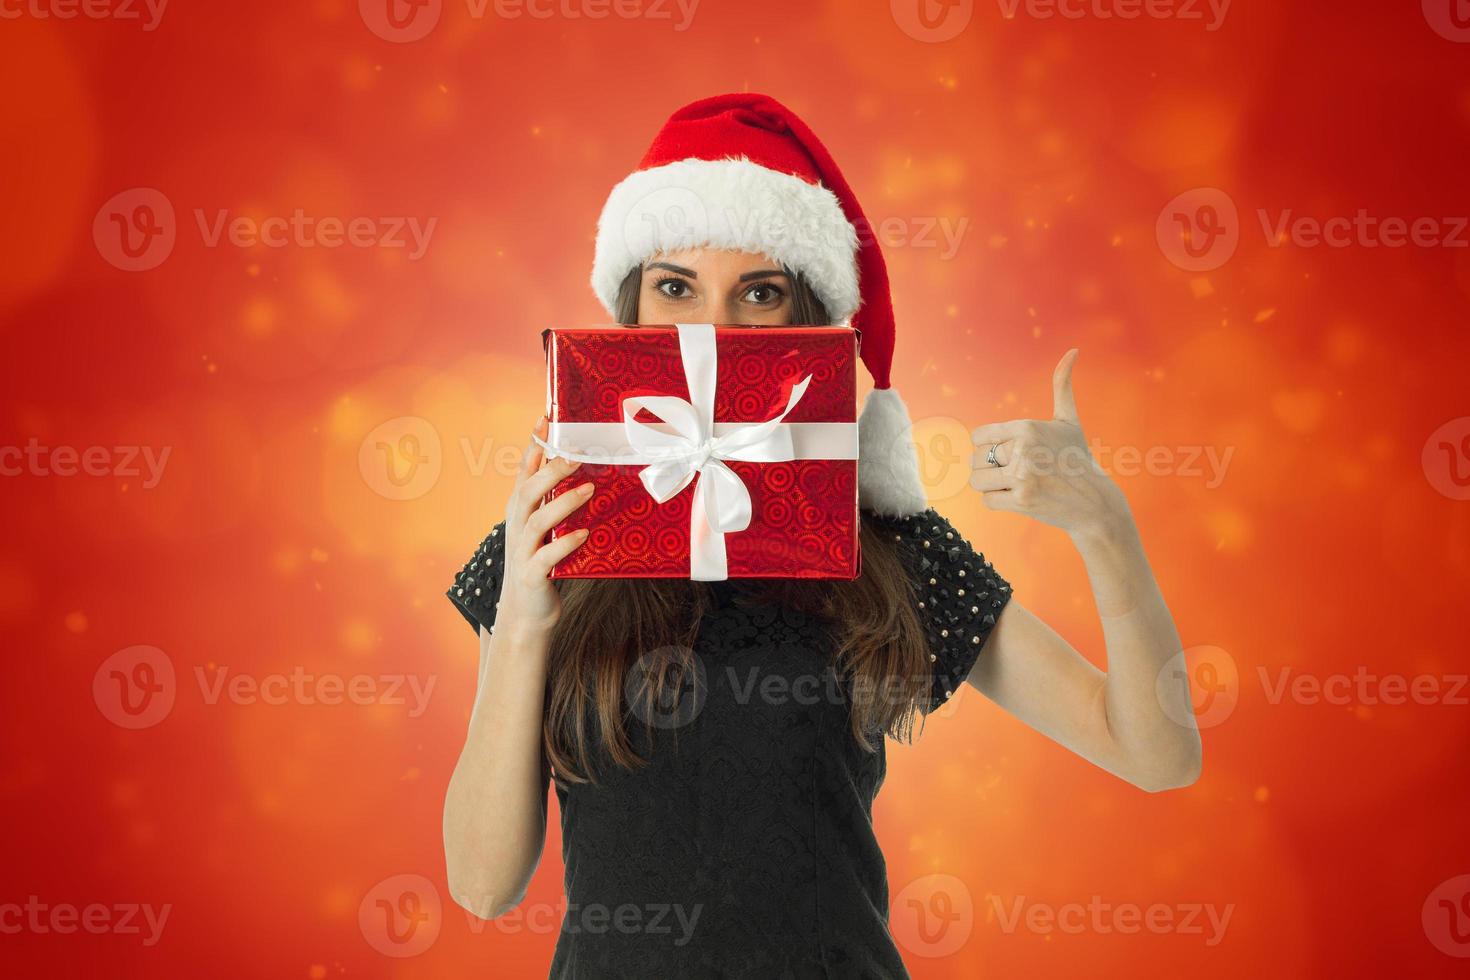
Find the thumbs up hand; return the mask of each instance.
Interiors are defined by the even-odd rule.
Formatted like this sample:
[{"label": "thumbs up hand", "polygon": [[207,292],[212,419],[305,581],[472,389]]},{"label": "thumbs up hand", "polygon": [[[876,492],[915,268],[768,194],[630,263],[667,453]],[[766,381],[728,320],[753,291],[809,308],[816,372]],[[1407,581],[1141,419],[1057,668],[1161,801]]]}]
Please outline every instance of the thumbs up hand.
[{"label": "thumbs up hand", "polygon": [[1079,351],[1075,347],[1064,354],[1053,373],[1054,411],[1051,420],[1023,419],[981,425],[971,433],[975,449],[971,486],[982,493],[987,508],[1018,512],[1063,529],[1074,535],[1109,529],[1122,521],[1131,521],[1131,513],[1120,487],[1098,467],[1086,444],[1072,388],[1072,371]]}]

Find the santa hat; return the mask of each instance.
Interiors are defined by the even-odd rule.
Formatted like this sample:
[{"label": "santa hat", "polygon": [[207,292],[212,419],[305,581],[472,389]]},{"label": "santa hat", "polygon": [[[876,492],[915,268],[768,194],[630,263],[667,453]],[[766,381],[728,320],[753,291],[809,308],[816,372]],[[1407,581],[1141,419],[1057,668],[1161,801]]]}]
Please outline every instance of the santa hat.
[{"label": "santa hat", "polygon": [[848,324],[861,331],[861,357],[875,383],[859,419],[859,489],[861,506],[875,513],[904,516],[925,511],[928,502],[919,476],[907,407],[890,384],[895,325],[885,261],[861,206],[828,151],[801,119],[774,99],[758,94],[729,94],[697,101],[676,111],[660,131],[638,169],[612,189],[599,221],[592,278],[593,289],[609,314],[615,316],[618,292],[627,274],[658,253],[701,247],[760,253],[802,275],[836,324]]}]

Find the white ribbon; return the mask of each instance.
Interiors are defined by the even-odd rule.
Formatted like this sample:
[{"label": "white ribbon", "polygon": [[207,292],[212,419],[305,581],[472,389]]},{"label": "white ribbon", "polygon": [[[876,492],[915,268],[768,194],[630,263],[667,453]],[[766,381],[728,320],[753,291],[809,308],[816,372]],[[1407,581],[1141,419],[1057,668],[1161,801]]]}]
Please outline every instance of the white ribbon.
[{"label": "white ribbon", "polygon": [[[752,518],[752,500],[746,484],[723,461],[778,462],[799,459],[857,459],[856,423],[786,423],[784,419],[800,401],[812,380],[810,374],[793,387],[785,408],[774,418],[758,423],[714,423],[713,414],[717,374],[716,332],[712,324],[677,324],[680,352],[690,395],[688,400],[672,396],[631,396],[622,401],[622,423],[549,423],[548,440],[535,439],[549,454],[592,463],[644,466],[638,475],[646,490],[660,504],[672,499],[698,477],[691,509],[691,580],[717,581],[729,578],[724,534],[746,530]],[[635,418],[644,408],[663,421],[645,424]],[[570,445],[597,447],[598,452],[572,451]]]}]

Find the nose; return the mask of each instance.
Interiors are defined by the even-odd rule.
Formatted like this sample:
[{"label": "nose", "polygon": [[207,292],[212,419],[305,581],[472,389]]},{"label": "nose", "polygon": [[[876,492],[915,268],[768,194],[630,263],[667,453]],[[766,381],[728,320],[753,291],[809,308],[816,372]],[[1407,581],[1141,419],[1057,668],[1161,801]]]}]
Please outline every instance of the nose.
[{"label": "nose", "polygon": [[691,321],[725,324],[741,324],[743,313],[739,304],[732,299],[719,299],[706,296],[699,302],[697,310],[690,312],[697,313],[697,317],[691,317]]}]

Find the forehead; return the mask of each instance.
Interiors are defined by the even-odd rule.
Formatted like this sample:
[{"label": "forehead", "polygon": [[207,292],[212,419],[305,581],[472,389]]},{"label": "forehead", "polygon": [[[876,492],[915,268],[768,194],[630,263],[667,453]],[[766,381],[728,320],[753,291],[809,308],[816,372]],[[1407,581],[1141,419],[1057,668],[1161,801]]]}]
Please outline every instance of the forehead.
[{"label": "forehead", "polygon": [[738,276],[754,270],[781,270],[781,265],[765,254],[734,250],[705,248],[696,248],[655,253],[647,262],[665,262],[702,274]]}]

